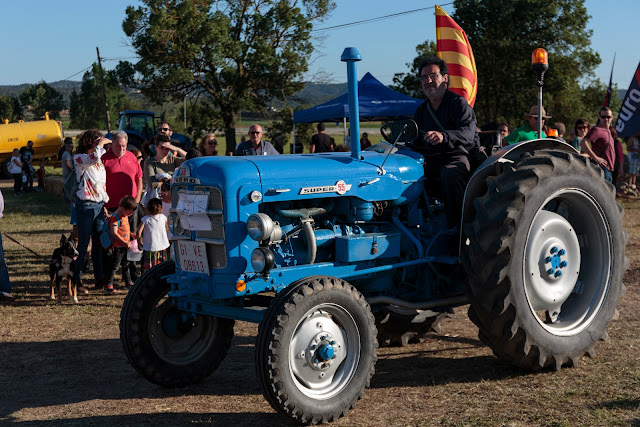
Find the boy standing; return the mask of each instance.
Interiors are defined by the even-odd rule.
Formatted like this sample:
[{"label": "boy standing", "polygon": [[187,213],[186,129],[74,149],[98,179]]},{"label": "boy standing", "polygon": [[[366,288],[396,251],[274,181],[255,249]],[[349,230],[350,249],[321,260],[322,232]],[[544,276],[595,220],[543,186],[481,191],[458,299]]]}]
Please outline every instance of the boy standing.
[{"label": "boy standing", "polygon": [[106,284],[104,290],[106,294],[116,294],[113,284],[114,277],[122,262],[126,258],[127,250],[130,246],[130,239],[137,236],[131,236],[129,224],[127,217],[133,214],[137,207],[137,203],[134,197],[130,196],[124,196],[120,201],[117,210],[108,219],[108,225],[110,234],[112,238],[112,253],[106,277]]}]

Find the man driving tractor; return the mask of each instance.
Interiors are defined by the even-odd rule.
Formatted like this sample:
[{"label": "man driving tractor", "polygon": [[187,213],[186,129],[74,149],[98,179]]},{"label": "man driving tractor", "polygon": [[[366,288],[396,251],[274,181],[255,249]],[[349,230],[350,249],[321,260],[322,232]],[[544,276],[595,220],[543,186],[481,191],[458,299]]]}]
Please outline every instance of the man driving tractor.
[{"label": "man driving tractor", "polygon": [[448,225],[450,229],[460,226],[461,217],[465,188],[470,176],[470,164],[468,155],[479,143],[479,137],[476,129],[477,123],[475,114],[472,108],[464,98],[448,89],[449,74],[447,64],[435,55],[428,55],[422,61],[419,67],[419,78],[423,91],[428,99],[416,109],[413,119],[418,124],[419,134],[416,144],[417,148],[425,157],[425,173],[429,187],[437,192],[444,204]]}]

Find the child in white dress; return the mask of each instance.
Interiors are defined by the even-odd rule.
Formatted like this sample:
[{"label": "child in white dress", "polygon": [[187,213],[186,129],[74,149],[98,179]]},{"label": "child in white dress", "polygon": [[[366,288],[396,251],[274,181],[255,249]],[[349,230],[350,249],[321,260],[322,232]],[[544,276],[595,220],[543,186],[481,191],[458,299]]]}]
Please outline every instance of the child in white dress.
[{"label": "child in white dress", "polygon": [[167,248],[169,248],[167,217],[162,214],[162,201],[156,197],[148,201],[146,207],[147,215],[141,219],[141,223],[138,229],[138,235],[141,240],[143,253],[141,271],[145,271],[167,260]]}]

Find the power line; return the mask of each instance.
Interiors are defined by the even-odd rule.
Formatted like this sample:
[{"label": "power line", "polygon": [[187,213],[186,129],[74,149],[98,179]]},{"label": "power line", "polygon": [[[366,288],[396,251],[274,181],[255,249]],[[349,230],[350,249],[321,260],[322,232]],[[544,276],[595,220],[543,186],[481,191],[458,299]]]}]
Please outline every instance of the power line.
[{"label": "power line", "polygon": [[93,64],[90,65],[82,70],[63,79],[61,80],[67,80],[87,70],[93,66]]},{"label": "power line", "polygon": [[140,59],[140,57],[134,57],[116,58],[104,58],[103,56],[102,60],[105,61],[125,60],[129,60]]},{"label": "power line", "polygon": [[[344,28],[352,26],[375,22],[404,15],[416,13],[421,12],[432,9],[435,9],[435,6],[428,7],[422,8],[401,12],[391,14],[373,18],[342,24],[337,25],[329,27],[321,28],[312,30],[312,32],[324,32]],[[441,6],[451,5],[453,2],[441,4]]]},{"label": "power line", "polygon": [[[91,68],[94,65],[92,64],[87,67],[61,80],[68,80],[73,77],[86,71]],[[132,59],[139,59],[139,57],[129,57],[127,58],[100,58],[104,61],[127,60]]]}]

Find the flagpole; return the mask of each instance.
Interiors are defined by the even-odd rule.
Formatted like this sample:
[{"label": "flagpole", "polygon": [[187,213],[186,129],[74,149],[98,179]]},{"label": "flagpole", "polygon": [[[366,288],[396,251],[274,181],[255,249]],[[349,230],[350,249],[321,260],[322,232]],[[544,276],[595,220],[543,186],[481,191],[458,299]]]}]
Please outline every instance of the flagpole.
[{"label": "flagpole", "polygon": [[603,102],[602,108],[606,108],[610,106],[610,101],[612,90],[612,78],[615,62],[616,54],[614,51],[614,56],[610,75],[610,79],[606,95],[605,94],[605,99]]}]

